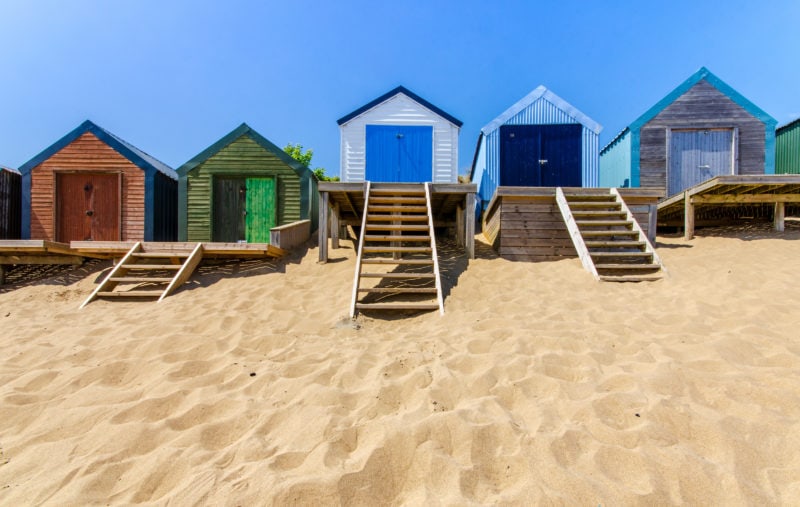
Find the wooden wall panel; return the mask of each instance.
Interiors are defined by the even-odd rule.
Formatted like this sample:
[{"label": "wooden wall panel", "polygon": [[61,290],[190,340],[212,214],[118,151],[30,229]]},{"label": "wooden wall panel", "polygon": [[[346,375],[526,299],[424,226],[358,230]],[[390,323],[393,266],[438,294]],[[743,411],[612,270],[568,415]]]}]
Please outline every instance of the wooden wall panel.
[{"label": "wooden wall panel", "polygon": [[122,174],[122,209],[121,213],[122,241],[138,241],[144,239],[145,208],[144,204],[145,184],[145,172],[91,133],[87,132],[35,168],[31,172],[31,209],[30,238],[55,241],[55,171],[79,171],[118,172]]}]

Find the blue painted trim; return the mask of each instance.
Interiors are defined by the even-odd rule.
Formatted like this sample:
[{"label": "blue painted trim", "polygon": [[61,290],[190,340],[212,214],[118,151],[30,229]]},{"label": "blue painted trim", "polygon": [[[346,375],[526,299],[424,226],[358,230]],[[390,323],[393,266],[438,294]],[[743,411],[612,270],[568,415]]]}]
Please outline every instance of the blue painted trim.
[{"label": "blue painted trim", "polygon": [[630,187],[635,188],[640,187],[640,129],[631,130],[631,160],[630,183]]},{"label": "blue painted trim", "polygon": [[695,85],[702,80],[705,80],[734,102],[738,104],[749,113],[767,125],[773,127],[778,124],[775,119],[747,99],[704,67],[701,67],[698,71],[693,74],[633,122],[630,126],[630,130],[637,130],[658,115],[660,112]]},{"label": "blue painted trim", "polygon": [[30,231],[31,219],[31,176],[30,172],[22,173],[22,179],[21,186],[22,190],[21,207],[21,239],[30,239],[31,229]]},{"label": "blue painted trim", "polygon": [[155,180],[156,170],[149,170],[145,172],[145,194],[144,198],[145,204],[144,241],[153,241],[156,206],[155,199]]},{"label": "blue painted trim", "polygon": [[500,115],[480,130],[484,135],[488,135],[519,113],[542,98],[543,99],[553,104],[554,106],[573,118],[579,123],[589,130],[597,134],[601,132],[602,126],[566,101],[542,85],[541,85],[514,104]]},{"label": "blue painted trim", "polygon": [[774,129],[768,126],[764,128],[766,132],[765,143],[765,174],[775,174],[776,166],[775,168],[776,148],[776,134]]},{"label": "blue painted trim", "polygon": [[258,133],[245,123],[242,124],[217,141],[177,169],[177,173],[180,179],[186,178],[189,173],[241,137],[246,135],[263,148],[274,155],[293,169],[301,178],[308,177],[316,179],[316,176],[311,169],[303,165],[294,159],[282,149]]},{"label": "blue painted trim", "polygon": [[346,123],[352,119],[382,103],[398,94],[402,93],[450,122],[458,127],[462,126],[463,122],[457,119],[451,115],[439,108],[402,86],[399,86],[384,94],[361,107],[337,120],[338,126]]}]

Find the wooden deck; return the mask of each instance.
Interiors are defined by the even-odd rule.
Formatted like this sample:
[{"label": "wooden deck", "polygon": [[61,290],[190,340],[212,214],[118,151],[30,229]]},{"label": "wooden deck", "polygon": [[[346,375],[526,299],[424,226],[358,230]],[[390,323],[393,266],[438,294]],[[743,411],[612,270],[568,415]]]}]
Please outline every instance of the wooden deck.
[{"label": "wooden deck", "polygon": [[[319,262],[328,262],[328,238],[331,238],[331,248],[338,248],[340,226],[361,226],[364,208],[365,183],[320,182],[318,188],[320,196],[319,217]],[[473,184],[430,184],[432,213],[435,227],[454,227],[456,231],[456,239],[467,251],[469,258],[474,258],[474,214],[477,186]],[[411,186],[421,187],[421,184],[383,183],[372,182],[373,186],[378,185],[383,189],[393,189],[402,190]]]},{"label": "wooden deck", "polygon": [[[280,257],[285,255],[287,251],[269,244],[208,242],[201,243],[203,251],[203,258],[241,258]],[[137,242],[133,241],[123,242],[72,241],[70,245],[71,250],[80,256],[98,258],[119,258],[125,255]],[[190,251],[198,244],[194,242],[142,242],[143,251]]]},{"label": "wooden deck", "polygon": [[800,205],[800,175],[740,175],[716,177],[694,186],[679,194],[669,197],[658,204],[658,225],[669,226],[683,226],[685,239],[693,238],[696,225],[714,225],[734,222],[745,217],[769,217],[773,219],[775,230],[783,231],[786,203],[793,206]]},{"label": "wooden deck", "polygon": [[[483,234],[502,257],[512,260],[538,262],[578,256],[566,224],[557,204],[557,187],[498,187],[483,215]],[[651,188],[620,188],[618,191],[640,227],[652,242],[655,237],[658,198],[663,197],[663,190]],[[565,195],[583,197],[586,201],[610,196],[610,188],[573,188],[562,188]],[[608,219],[607,228],[614,227],[615,220]]]}]

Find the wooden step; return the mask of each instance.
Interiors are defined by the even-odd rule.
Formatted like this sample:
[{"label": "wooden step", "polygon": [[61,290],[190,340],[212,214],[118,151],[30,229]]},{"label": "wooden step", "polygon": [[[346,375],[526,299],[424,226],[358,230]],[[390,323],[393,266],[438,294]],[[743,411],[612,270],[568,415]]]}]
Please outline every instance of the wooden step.
[{"label": "wooden step", "polygon": [[644,275],[636,274],[634,275],[600,275],[599,279],[603,281],[620,282],[643,282],[658,281],[664,279],[660,274],[648,275]]},{"label": "wooden step", "polygon": [[639,258],[650,258],[654,255],[650,252],[590,252],[590,254],[593,258],[608,257],[616,257]]},{"label": "wooden step", "polygon": [[368,213],[383,212],[408,213],[427,213],[427,207],[425,206],[402,205],[394,206],[376,206],[368,205]]},{"label": "wooden step", "polygon": [[407,273],[366,273],[362,272],[360,276],[363,278],[435,278],[435,273],[415,273],[411,272]]},{"label": "wooden step", "polygon": [[183,265],[174,265],[142,264],[125,264],[121,267],[125,269],[138,270],[180,270]]},{"label": "wooden step", "polygon": [[617,202],[612,201],[606,202],[584,202],[570,201],[569,204],[570,208],[607,208],[620,209],[621,205]]},{"label": "wooden step", "polygon": [[427,215],[391,215],[371,214],[367,214],[367,221],[369,226],[369,222],[380,221],[414,222],[427,222],[428,220]]},{"label": "wooden step", "polygon": [[401,287],[392,288],[386,287],[376,287],[374,288],[359,288],[358,291],[368,293],[381,293],[385,294],[402,293],[424,293],[428,294],[431,293],[436,294],[436,287],[430,287],[419,288]]},{"label": "wooden step", "polygon": [[383,224],[367,224],[366,227],[367,230],[400,231],[428,231],[430,226],[426,225],[405,225]]},{"label": "wooden step", "polygon": [[369,247],[365,246],[363,249],[364,254],[365,253],[431,253],[432,249],[429,247],[393,247],[389,246]]},{"label": "wooden step", "polygon": [[661,266],[657,264],[627,264],[624,263],[620,264],[595,264],[596,269],[601,270],[660,270]]},{"label": "wooden step", "polygon": [[159,298],[162,294],[162,290],[144,291],[138,291],[132,290],[130,291],[124,291],[98,292],[95,296],[102,297],[154,297]]},{"label": "wooden step", "polygon": [[405,185],[399,184],[392,187],[386,187],[382,188],[373,186],[370,190],[370,196],[424,196],[425,194],[424,188],[420,188],[419,184],[409,185]]},{"label": "wooden step", "polygon": [[356,303],[355,308],[358,310],[435,310],[440,308],[437,302],[430,303],[419,303],[397,302],[391,303]]},{"label": "wooden step", "polygon": [[132,257],[141,258],[188,258],[191,254],[191,252],[179,251],[175,251],[173,252],[139,252],[130,254]]},{"label": "wooden step", "polygon": [[613,240],[605,241],[589,240],[584,242],[588,248],[644,248],[646,245],[646,243],[642,241],[628,241],[624,240],[614,241]]},{"label": "wooden step", "polygon": [[430,259],[403,259],[381,258],[362,258],[362,264],[391,265],[397,264],[398,265],[433,265],[433,261]]},{"label": "wooden step", "polygon": [[638,232],[633,230],[593,230],[589,231],[581,231],[582,236],[587,237],[617,236],[638,237]]},{"label": "wooden step", "polygon": [[610,227],[626,227],[630,229],[632,227],[632,223],[627,220],[576,220],[575,222],[579,227],[583,226],[588,227],[597,227],[601,226]]},{"label": "wooden step", "polygon": [[612,217],[627,216],[627,213],[623,211],[602,211],[586,210],[588,211],[580,210],[573,210],[572,213],[574,217],[595,217],[599,218],[606,217]]},{"label": "wooden step", "polygon": [[382,197],[378,196],[370,199],[370,204],[376,203],[377,204],[408,204],[425,205],[426,201],[424,197],[414,197],[406,196],[394,197],[396,196],[388,197]]},{"label": "wooden step", "polygon": [[365,235],[365,241],[391,241],[402,242],[406,241],[411,242],[416,242],[423,241],[430,242],[430,236],[408,235]]},{"label": "wooden step", "polygon": [[157,283],[167,283],[171,282],[174,278],[160,277],[113,277],[108,280],[112,282],[123,283],[144,283],[148,282]]},{"label": "wooden step", "polygon": [[570,204],[570,206],[573,201],[578,202],[600,202],[598,201],[607,202],[616,202],[616,196],[609,194],[589,195],[577,194],[573,194],[565,193],[565,197]]}]

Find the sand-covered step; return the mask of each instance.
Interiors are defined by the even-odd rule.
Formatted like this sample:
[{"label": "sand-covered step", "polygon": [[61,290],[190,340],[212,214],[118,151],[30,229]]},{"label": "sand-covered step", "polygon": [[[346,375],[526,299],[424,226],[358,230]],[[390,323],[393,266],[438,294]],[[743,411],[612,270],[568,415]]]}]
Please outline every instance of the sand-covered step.
[{"label": "sand-covered step", "polygon": [[412,272],[400,273],[378,273],[372,272],[370,273],[361,273],[361,277],[366,278],[431,278],[435,278],[435,273],[416,273]]},{"label": "sand-covered step", "polygon": [[403,247],[381,246],[366,246],[362,249],[364,253],[431,253],[432,249],[429,247]]},{"label": "sand-covered step", "polygon": [[615,275],[600,275],[599,279],[603,281],[618,282],[645,282],[658,281],[663,279],[663,275],[659,274],[647,275],[637,274],[629,275],[631,274]]},{"label": "sand-covered step", "polygon": [[646,248],[646,243],[643,241],[615,240],[586,240],[585,243],[588,248],[614,248],[641,249]]},{"label": "sand-covered step", "polygon": [[140,291],[133,290],[129,291],[110,291],[98,292],[96,295],[99,297],[155,297],[157,298],[161,296],[163,291],[159,290],[147,291]]},{"label": "sand-covered step", "polygon": [[112,277],[108,280],[112,282],[125,283],[145,283],[149,282],[154,283],[167,283],[171,282],[174,278],[166,277]]},{"label": "sand-covered step", "polygon": [[400,294],[405,293],[412,294],[435,294],[438,290],[434,287],[382,287],[364,288],[362,287],[358,289],[359,292],[368,293],[395,294]]},{"label": "sand-covered step", "polygon": [[358,310],[425,310],[435,310],[440,308],[437,302],[427,303],[391,302],[393,303],[356,303],[355,307]]},{"label": "sand-covered step", "polygon": [[629,264],[625,263],[608,263],[604,264],[596,264],[595,267],[598,270],[614,270],[618,271],[633,270],[645,271],[650,270],[660,270],[661,266],[657,264],[646,264],[638,263],[640,264],[632,263]]},{"label": "sand-covered step", "polygon": [[362,258],[362,264],[387,265],[433,265],[433,261],[430,259],[409,259],[403,258],[399,259],[385,258]]},{"label": "sand-covered step", "polygon": [[384,221],[415,222],[428,222],[428,216],[424,214],[404,215],[400,215],[368,214],[367,220],[368,226],[371,222]]}]

